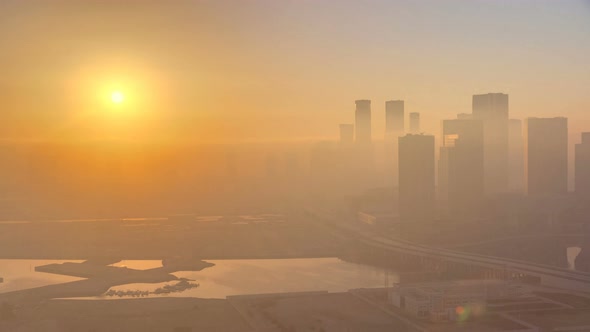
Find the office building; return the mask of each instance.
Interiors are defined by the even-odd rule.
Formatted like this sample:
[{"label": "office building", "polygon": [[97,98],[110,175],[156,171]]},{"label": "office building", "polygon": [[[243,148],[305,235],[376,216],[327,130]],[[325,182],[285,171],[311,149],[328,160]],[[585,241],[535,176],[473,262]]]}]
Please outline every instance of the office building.
[{"label": "office building", "polygon": [[420,113],[416,112],[413,112],[409,114],[409,121],[410,133],[414,133],[415,134],[420,132]]},{"label": "office building", "polygon": [[509,99],[507,94],[499,93],[487,93],[489,94],[474,95],[472,101],[472,109],[473,117],[482,121],[484,130],[484,148],[485,190],[487,194],[494,194],[508,192],[509,174],[509,163],[508,159],[509,151]]},{"label": "office building", "polygon": [[410,134],[399,138],[399,208],[400,218],[402,221],[411,220],[430,220],[434,217],[435,201],[435,140],[434,136],[428,135],[414,135]]},{"label": "office building", "polygon": [[575,145],[575,190],[577,194],[590,197],[590,132],[586,132],[581,135],[582,138],[581,143]]},{"label": "office building", "polygon": [[524,193],[525,189],[525,182],[524,175],[525,177],[524,160],[524,138],[522,126],[522,121],[518,119],[509,119],[509,158],[508,162],[509,186],[509,192]]},{"label": "office building", "polygon": [[405,121],[404,104],[404,100],[391,100],[385,102],[386,110],[386,133],[404,133],[405,129]]},{"label": "office building", "polygon": [[555,195],[567,193],[568,179],[568,124],[566,118],[558,117],[560,118],[531,118],[527,119],[526,128],[526,150],[527,190],[529,195]]},{"label": "office building", "polygon": [[484,162],[483,139],[483,126],[482,121],[473,119],[452,119],[442,121],[442,146],[440,150],[438,186],[440,200],[448,207],[448,211],[451,216],[463,219],[472,219],[479,215],[483,201],[484,191]]},{"label": "office building", "polygon": [[356,104],[355,119],[355,140],[357,144],[362,145],[366,145],[370,144],[372,139],[371,118],[371,100],[358,100],[354,103]]},{"label": "office building", "polygon": [[384,154],[383,163],[385,171],[384,176],[384,185],[389,186],[398,186],[398,153],[398,139],[405,134],[405,123],[404,100],[391,100],[385,102],[386,111],[385,124],[386,126],[385,131]]}]

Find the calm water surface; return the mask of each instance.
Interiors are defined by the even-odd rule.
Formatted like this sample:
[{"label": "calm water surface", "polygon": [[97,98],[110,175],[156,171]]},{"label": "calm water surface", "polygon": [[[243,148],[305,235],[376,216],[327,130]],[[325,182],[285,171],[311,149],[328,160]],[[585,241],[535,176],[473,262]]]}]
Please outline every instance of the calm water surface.
[{"label": "calm water surface", "polygon": [[157,268],[162,267],[162,261],[158,260],[122,260],[122,261],[109,265],[110,266],[121,267],[125,267],[130,269],[141,270],[145,270]]},{"label": "calm water surface", "polygon": [[[399,276],[395,271],[343,261],[337,258],[308,258],[304,259],[269,259],[247,260],[208,260],[216,265],[197,272],[183,271],[174,273],[176,277],[191,279],[201,286],[178,293],[151,296],[195,297],[208,298],[224,298],[229,295],[311,291],[321,291],[339,292],[355,288],[383,287],[397,281]],[[4,282],[0,284],[0,293],[82,280],[78,278],[34,271],[35,266],[66,262],[66,260],[22,260],[0,259],[0,277],[4,278]],[[161,260],[125,260],[112,265],[120,267],[142,270],[157,268],[162,266]],[[125,291],[130,290],[152,291],[164,286],[178,283],[174,282],[150,284],[130,284],[113,287],[112,289]],[[568,249],[568,259],[571,269],[575,269],[574,261],[581,248],[573,247]],[[96,296],[102,299],[119,299],[119,297]],[[81,262],[68,259],[67,262]]]},{"label": "calm water surface", "polygon": [[32,288],[55,284],[65,283],[78,280],[82,280],[82,278],[72,277],[40,272],[37,272],[33,269],[38,266],[57,263],[70,262],[81,262],[83,261],[67,260],[22,260],[0,259],[0,277],[4,279],[4,282],[0,283],[0,293]]},{"label": "calm water surface", "polygon": [[[346,262],[336,258],[316,258],[312,259],[276,259],[254,260],[207,260],[216,265],[198,272],[180,272],[174,273],[177,277],[192,279],[201,286],[178,293],[163,295],[149,295],[158,296],[217,298],[223,298],[230,295],[288,292],[315,291],[324,290],[334,292],[344,291],[355,288],[372,287],[380,287],[398,280],[398,276],[395,272],[369,266]],[[113,287],[114,290],[133,290],[152,291],[167,284],[173,284],[177,282],[152,284],[131,284]],[[162,265],[160,261],[141,261],[145,265],[140,265],[135,261],[135,268],[144,269],[148,266]],[[100,297],[117,299],[119,297]]]}]

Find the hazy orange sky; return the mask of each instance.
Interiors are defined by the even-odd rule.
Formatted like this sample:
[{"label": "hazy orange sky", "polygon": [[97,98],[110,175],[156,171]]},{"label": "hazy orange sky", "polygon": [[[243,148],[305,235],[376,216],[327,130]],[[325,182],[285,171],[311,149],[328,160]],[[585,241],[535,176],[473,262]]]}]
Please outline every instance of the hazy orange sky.
[{"label": "hazy orange sky", "polygon": [[[503,92],[509,94],[512,117],[541,116],[569,116],[571,132],[590,129],[590,2],[541,0],[383,1],[322,0],[210,1],[40,1],[4,0],[0,2],[0,120],[3,139],[59,139],[118,138],[195,141],[237,141],[336,137],[339,123],[354,121],[354,99],[373,99],[374,139],[383,137],[384,102],[389,99],[406,99],[406,110],[422,112],[425,132],[437,133],[440,120],[471,109],[472,93]],[[108,102],[108,94],[115,88],[126,93],[126,103],[116,107]]]}]

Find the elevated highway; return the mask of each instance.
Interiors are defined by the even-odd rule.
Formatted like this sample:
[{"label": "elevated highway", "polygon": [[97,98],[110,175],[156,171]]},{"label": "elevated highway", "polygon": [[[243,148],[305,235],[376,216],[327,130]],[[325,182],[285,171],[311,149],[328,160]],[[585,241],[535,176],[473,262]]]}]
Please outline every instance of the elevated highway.
[{"label": "elevated highway", "polygon": [[590,292],[590,273],[578,271],[530,262],[464,252],[448,249],[428,246],[363,230],[346,223],[338,222],[333,213],[312,209],[306,209],[307,213],[324,223],[338,232],[346,234],[351,238],[369,247],[392,252],[392,254],[403,255],[424,261],[427,264],[442,265],[446,268],[451,268],[456,265],[466,266],[481,269],[491,278],[506,279],[515,278],[521,276],[532,276],[540,278],[541,284],[546,286],[585,292]]}]

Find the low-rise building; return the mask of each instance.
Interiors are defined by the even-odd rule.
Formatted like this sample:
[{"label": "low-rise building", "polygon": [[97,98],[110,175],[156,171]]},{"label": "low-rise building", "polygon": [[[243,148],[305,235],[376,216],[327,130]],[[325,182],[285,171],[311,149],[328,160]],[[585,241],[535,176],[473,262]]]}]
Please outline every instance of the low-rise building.
[{"label": "low-rise building", "polygon": [[488,300],[522,297],[528,293],[525,287],[516,283],[497,280],[462,280],[444,282],[409,284],[396,284],[389,294],[390,303],[416,317],[436,321],[453,321],[463,318],[467,313],[476,315],[485,311]]}]

